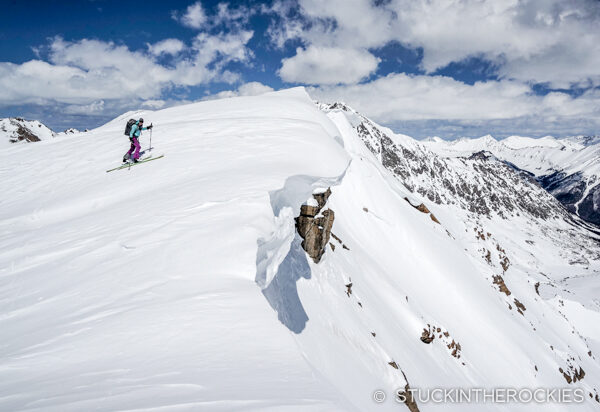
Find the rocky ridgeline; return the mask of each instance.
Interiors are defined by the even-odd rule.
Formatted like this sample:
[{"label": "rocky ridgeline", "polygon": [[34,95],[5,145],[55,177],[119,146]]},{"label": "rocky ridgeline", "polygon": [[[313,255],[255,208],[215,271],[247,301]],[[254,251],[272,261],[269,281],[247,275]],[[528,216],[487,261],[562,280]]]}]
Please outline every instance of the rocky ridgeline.
[{"label": "rocky ridgeline", "polygon": [[393,140],[384,129],[346,105],[339,103],[328,105],[320,105],[323,110],[342,110],[350,113],[360,119],[360,123],[355,126],[355,130],[368,149],[380,159],[381,163],[397,177],[409,191],[418,193],[437,204],[457,204],[470,212],[488,216],[493,213],[506,217],[520,213],[525,213],[534,217],[545,219],[565,216],[565,212],[554,198],[539,187],[533,178],[525,179],[522,174],[497,159],[489,153],[481,152],[466,158],[444,158],[434,153],[409,136],[401,136],[405,139],[400,142]]},{"label": "rocky ridgeline", "polygon": [[[533,176],[515,168],[488,152],[482,151],[463,157],[449,158],[438,155],[413,138],[407,136],[395,134],[390,130],[380,126],[343,103],[326,104],[321,102],[318,107],[325,112],[336,110],[346,112],[358,136],[384,167],[390,171],[410,192],[416,193],[436,204],[457,206],[469,213],[475,222],[480,218],[497,216],[506,219],[522,215],[530,217],[544,226],[545,233],[555,241],[565,246],[565,253],[573,264],[586,264],[591,260],[600,259],[600,255],[596,250],[596,240],[589,231],[590,227],[582,227],[582,222],[569,213],[554,196],[540,186]],[[564,221],[569,224],[564,228],[552,223],[556,219]]]},{"label": "rocky ridgeline", "polygon": [[32,121],[17,117],[18,118],[8,118],[0,119],[0,139],[1,139],[10,143],[27,142],[37,142],[45,139],[52,138],[56,135],[53,131],[39,121]]},{"label": "rocky ridgeline", "polygon": [[313,198],[314,202],[309,202],[301,206],[300,214],[296,219],[296,228],[299,234],[303,239],[302,246],[315,263],[318,263],[325,252],[326,247],[329,241],[334,220],[334,211],[328,208],[323,210],[331,193],[330,187],[327,190],[322,192],[313,194]]}]

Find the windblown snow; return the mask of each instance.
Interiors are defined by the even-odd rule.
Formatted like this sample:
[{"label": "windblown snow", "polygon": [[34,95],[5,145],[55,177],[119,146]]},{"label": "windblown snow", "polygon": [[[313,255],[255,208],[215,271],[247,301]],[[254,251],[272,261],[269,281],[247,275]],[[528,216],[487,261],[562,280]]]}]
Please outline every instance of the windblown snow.
[{"label": "windblown snow", "polygon": [[[394,399],[398,390],[445,388],[565,388],[581,390],[585,397],[578,410],[598,410],[600,387],[600,289],[598,236],[542,189],[527,181],[478,194],[499,203],[486,211],[468,209],[469,197],[455,188],[507,181],[505,167],[495,159],[447,160],[408,136],[396,135],[346,107],[315,105],[302,87],[258,96],[210,101],[156,111],[128,113],[93,131],[30,144],[3,147],[0,157],[0,410],[20,411],[143,410],[365,411],[408,410]],[[315,206],[313,194],[322,192],[332,188],[325,207],[335,212],[331,239],[319,264],[303,250],[294,222],[302,204]],[[122,133],[127,118],[140,115],[154,124],[151,153],[148,131],[141,135],[146,154],[165,154],[165,158],[109,173],[104,171],[118,165],[130,142]],[[415,401],[410,410],[539,410],[539,403],[445,403]],[[573,405],[550,401],[542,405],[547,410],[566,411]],[[446,170],[447,184],[431,177]],[[373,399],[378,390],[387,395],[381,403]],[[540,200],[544,213],[529,207]]]}]

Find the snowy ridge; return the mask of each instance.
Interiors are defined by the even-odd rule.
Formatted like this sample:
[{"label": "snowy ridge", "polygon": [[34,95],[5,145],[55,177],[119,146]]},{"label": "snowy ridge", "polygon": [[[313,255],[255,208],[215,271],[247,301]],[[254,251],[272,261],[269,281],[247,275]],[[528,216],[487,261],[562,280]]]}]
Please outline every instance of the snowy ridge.
[{"label": "snowy ridge", "polygon": [[[121,130],[130,112],[83,136],[72,135],[40,145],[16,145],[1,152],[0,189],[7,195],[0,200],[0,328],[5,333],[0,354],[0,410],[104,411],[141,409],[182,410],[326,411],[408,410],[393,400],[394,392],[408,388],[463,387],[580,387],[587,397],[579,410],[597,410],[600,385],[600,332],[595,323],[600,315],[597,236],[569,214],[552,197],[501,162],[487,156],[444,160],[408,136],[397,135],[344,106],[314,105],[302,87],[253,97],[240,97],[136,113],[155,125],[152,143],[166,158],[128,170],[105,174],[107,167],[118,162],[129,145]],[[320,263],[314,263],[303,250],[293,222],[302,205],[326,188],[332,188],[326,207],[335,212],[332,236]],[[471,410],[506,410],[506,404],[473,404]],[[376,405],[372,393],[383,389],[389,398]],[[446,404],[444,410],[464,411],[468,404]],[[548,403],[546,410],[567,410],[564,404]],[[434,410],[435,404],[417,402],[420,411]],[[509,406],[536,411],[537,404]],[[74,149],[83,155],[73,160]],[[147,149],[146,131],[141,142]]]},{"label": "snowy ridge", "polygon": [[0,121],[0,147],[5,147],[11,144],[21,142],[38,142],[36,141],[51,139],[57,135],[50,129],[40,122],[36,120],[31,121],[20,118],[2,118]]}]

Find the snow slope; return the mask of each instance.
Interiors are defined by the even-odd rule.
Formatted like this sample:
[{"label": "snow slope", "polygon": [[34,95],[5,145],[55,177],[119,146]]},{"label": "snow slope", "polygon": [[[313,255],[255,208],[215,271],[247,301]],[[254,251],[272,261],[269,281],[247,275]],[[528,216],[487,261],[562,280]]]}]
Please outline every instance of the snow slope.
[{"label": "snow slope", "polygon": [[[406,409],[392,398],[397,389],[447,387],[582,387],[587,397],[578,410],[596,410],[600,381],[598,311],[598,248],[593,233],[565,218],[558,204],[544,198],[548,216],[532,216],[524,206],[500,217],[495,209],[487,215],[465,209],[465,197],[453,204],[432,202],[396,175],[367,145],[357,126],[358,114],[336,109],[319,110],[301,87],[265,95],[210,101],[153,112],[128,113],[99,128],[82,135],[10,147],[0,152],[0,375],[0,410],[160,410],[353,411]],[[313,191],[333,190],[326,206],[335,211],[332,243],[318,265],[305,255],[293,223],[302,203],[310,201]],[[163,159],[107,174],[105,170],[118,164],[129,143],[121,132],[127,118],[140,115],[154,124],[152,154],[166,154]],[[444,410],[535,410],[539,405],[486,404],[444,404]],[[407,136],[390,135],[393,145],[429,158],[435,164],[436,156]],[[573,252],[563,247],[556,234],[575,238],[585,262],[570,262]],[[425,201],[440,223],[414,208],[405,198],[416,204]],[[512,295],[501,294],[492,278],[501,273]],[[570,375],[585,369],[585,377],[568,385],[559,368]],[[433,330],[434,338],[428,345],[420,340],[424,328]],[[379,405],[372,398],[375,390],[383,390],[389,397]],[[422,412],[441,408],[432,402],[417,405]],[[548,403],[547,410],[567,410],[570,405]],[[467,171],[478,180],[480,163]],[[488,262],[481,249],[494,251]],[[417,180],[413,183],[436,185],[436,181]],[[518,313],[515,298],[527,308]],[[148,133],[143,132],[143,148],[148,146]]]}]

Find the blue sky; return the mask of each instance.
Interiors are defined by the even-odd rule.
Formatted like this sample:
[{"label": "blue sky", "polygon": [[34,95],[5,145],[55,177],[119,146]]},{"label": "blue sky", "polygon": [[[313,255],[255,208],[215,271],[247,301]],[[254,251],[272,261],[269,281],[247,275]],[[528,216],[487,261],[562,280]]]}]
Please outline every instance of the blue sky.
[{"label": "blue sky", "polygon": [[79,1],[3,1],[0,22],[0,117],[17,116],[39,119],[54,129],[95,127],[130,109],[156,109],[204,99],[256,94],[300,85],[305,86],[313,98],[326,101],[342,100],[373,119],[398,131],[419,138],[436,135],[446,138],[491,134],[500,137],[516,134],[535,136],[551,135],[598,134],[600,122],[600,2],[596,0],[565,1],[553,0],[507,0],[502,2],[471,0],[337,0],[220,1],[139,1],[83,0]]}]

